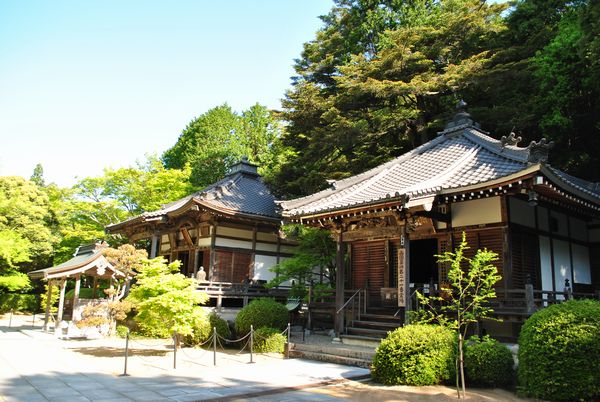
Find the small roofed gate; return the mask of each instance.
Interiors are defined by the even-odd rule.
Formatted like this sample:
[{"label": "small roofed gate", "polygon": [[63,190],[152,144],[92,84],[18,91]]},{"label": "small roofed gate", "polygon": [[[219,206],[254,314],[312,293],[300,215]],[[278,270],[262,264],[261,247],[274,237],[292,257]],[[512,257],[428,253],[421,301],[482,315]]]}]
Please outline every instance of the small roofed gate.
[{"label": "small roofed gate", "polygon": [[215,253],[215,263],[212,277],[212,281],[217,282],[241,283],[248,279],[250,274],[251,254],[247,253],[243,253],[217,250]]},{"label": "small roofed gate", "polygon": [[389,282],[389,275],[385,275],[388,268],[386,259],[387,251],[386,241],[371,241],[367,242],[353,242],[351,246],[351,265],[352,289],[367,289],[368,295],[368,305],[375,307],[381,305],[381,288],[386,287],[386,278]]}]

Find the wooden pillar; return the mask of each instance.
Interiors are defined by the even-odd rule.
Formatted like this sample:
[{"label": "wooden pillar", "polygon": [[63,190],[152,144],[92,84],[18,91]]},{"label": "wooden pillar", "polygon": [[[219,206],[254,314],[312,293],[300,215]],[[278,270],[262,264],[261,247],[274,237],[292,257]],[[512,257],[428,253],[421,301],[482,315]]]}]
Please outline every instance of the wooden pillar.
[{"label": "wooden pillar", "polygon": [[55,328],[57,331],[60,327],[60,322],[62,321],[63,315],[65,292],[67,280],[63,279],[61,282],[60,286],[59,307],[58,305],[57,319],[55,324]]},{"label": "wooden pillar", "polygon": [[48,281],[48,290],[46,296],[46,305],[45,314],[44,325],[43,330],[47,332],[48,328],[48,324],[50,313],[51,304],[52,296],[52,291],[53,283],[52,281]]},{"label": "wooden pillar", "polygon": [[153,234],[151,240],[151,244],[150,259],[157,257],[159,245],[159,241],[160,237],[156,234]]},{"label": "wooden pillar", "polygon": [[98,278],[94,276],[93,280],[92,289],[92,299],[96,299],[97,298],[98,282]]},{"label": "wooden pillar", "polygon": [[341,228],[337,237],[336,252],[336,294],[335,303],[336,313],[334,318],[335,320],[335,331],[338,338],[344,331],[344,311],[337,312],[341,309],[345,302],[344,293],[345,276],[344,257],[344,244],[342,240],[343,233]]},{"label": "wooden pillar", "polygon": [[215,249],[216,239],[216,224],[212,222],[211,227],[211,235],[210,258],[210,265],[208,271],[208,278],[210,282],[212,282],[214,275],[214,268],[216,257]]},{"label": "wooden pillar", "polygon": [[404,225],[402,233],[402,248],[403,252],[401,256],[399,255],[398,265],[402,264],[403,272],[404,289],[400,289],[400,272],[398,272],[398,284],[399,282],[398,294],[399,308],[400,306],[400,294],[403,290],[404,308],[404,324],[408,322],[410,306],[410,242],[408,230],[407,231],[408,226]]},{"label": "wooden pillar", "polygon": [[257,231],[257,229],[256,224],[253,229],[252,246],[251,263],[250,261],[249,273],[248,277],[250,280],[254,279],[256,256]]},{"label": "wooden pillar", "polygon": [[[72,321],[76,321],[76,311],[79,299],[81,281],[81,277],[82,276],[78,275],[75,278],[75,285],[73,301],[72,306],[73,304]],[[78,316],[77,319],[79,318]]]}]

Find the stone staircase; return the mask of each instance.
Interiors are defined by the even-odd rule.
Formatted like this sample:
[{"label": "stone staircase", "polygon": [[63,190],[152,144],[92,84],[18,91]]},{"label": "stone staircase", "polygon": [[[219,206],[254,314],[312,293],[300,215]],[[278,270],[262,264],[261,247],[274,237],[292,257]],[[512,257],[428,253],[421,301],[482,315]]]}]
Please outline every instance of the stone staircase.
[{"label": "stone staircase", "polygon": [[369,347],[377,347],[382,339],[386,337],[389,332],[403,325],[403,318],[394,316],[395,311],[384,308],[373,308],[367,310],[367,314],[362,314],[360,320],[353,320],[346,329],[346,334],[341,335],[342,343],[349,345],[353,345]]},{"label": "stone staircase", "polygon": [[290,343],[290,357],[295,357],[318,361],[361,367],[366,368],[370,368],[375,351],[375,348],[369,347],[354,346],[331,342],[327,343],[308,343]]}]

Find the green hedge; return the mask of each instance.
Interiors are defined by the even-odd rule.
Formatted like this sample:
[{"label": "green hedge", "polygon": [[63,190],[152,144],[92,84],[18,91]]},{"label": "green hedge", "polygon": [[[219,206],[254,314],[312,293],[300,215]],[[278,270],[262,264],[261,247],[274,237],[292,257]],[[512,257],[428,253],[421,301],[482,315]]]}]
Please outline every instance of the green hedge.
[{"label": "green hedge", "polygon": [[39,295],[29,294],[3,293],[0,296],[0,313],[5,313],[11,311],[11,310],[25,312],[37,312],[39,309]]},{"label": "green hedge", "polygon": [[246,335],[250,330],[251,324],[256,329],[262,327],[269,327],[281,330],[286,328],[289,318],[289,313],[286,307],[282,304],[277,302],[273,299],[267,298],[262,298],[251,301],[247,306],[242,308],[236,317],[235,322],[235,330],[239,336]]},{"label": "green hedge", "polygon": [[519,361],[518,374],[519,391],[525,395],[548,400],[589,400],[600,396],[600,303],[592,300],[574,300],[545,308],[535,313],[524,323],[519,336],[519,348],[518,357]]},{"label": "green hedge", "polygon": [[389,385],[432,385],[439,384],[454,377],[455,373],[456,339],[454,332],[442,326],[434,325],[415,324],[402,327],[390,332],[377,349],[371,369],[373,379],[378,382]]},{"label": "green hedge", "polygon": [[209,313],[209,322],[211,330],[214,331],[213,328],[216,328],[218,335],[226,339],[231,339],[231,331],[227,321],[223,319],[217,314],[214,312]]},{"label": "green hedge", "polygon": [[481,338],[473,336],[466,342],[464,358],[467,384],[488,387],[504,387],[509,386],[513,383],[514,377],[514,361],[511,352],[507,346],[488,336]]},{"label": "green hedge", "polygon": [[253,350],[259,353],[283,353],[285,349],[286,338],[278,329],[266,327],[261,327],[254,331],[253,340]]}]

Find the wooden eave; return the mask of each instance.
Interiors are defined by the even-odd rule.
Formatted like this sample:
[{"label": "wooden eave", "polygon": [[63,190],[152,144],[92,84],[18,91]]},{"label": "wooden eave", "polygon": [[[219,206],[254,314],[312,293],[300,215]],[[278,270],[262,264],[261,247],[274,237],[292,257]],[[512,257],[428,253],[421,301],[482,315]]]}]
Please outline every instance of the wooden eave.
[{"label": "wooden eave", "polygon": [[321,225],[321,222],[326,221],[331,221],[335,219],[353,217],[377,212],[390,211],[402,211],[408,199],[404,194],[400,196],[387,198],[354,206],[346,207],[340,207],[335,209],[331,209],[321,212],[303,215],[298,215],[287,217],[291,222],[305,224],[316,224]]}]

